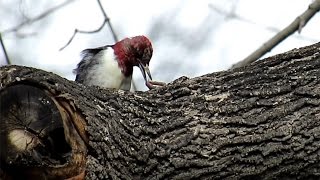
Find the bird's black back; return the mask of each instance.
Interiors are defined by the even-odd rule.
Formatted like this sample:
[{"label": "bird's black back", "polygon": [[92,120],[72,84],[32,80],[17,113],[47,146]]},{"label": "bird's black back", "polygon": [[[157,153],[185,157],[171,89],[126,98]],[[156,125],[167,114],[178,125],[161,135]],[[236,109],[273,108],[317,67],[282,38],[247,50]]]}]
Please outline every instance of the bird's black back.
[{"label": "bird's black back", "polygon": [[90,69],[92,67],[99,63],[99,57],[96,57],[97,54],[102,50],[104,50],[108,48],[108,47],[112,47],[112,45],[106,45],[108,46],[97,47],[99,48],[86,49],[81,52],[81,56],[82,58],[80,62],[78,63],[77,68],[73,70],[73,73],[77,75],[76,76],[75,81],[80,83],[84,83],[85,79],[87,79],[87,76]]}]

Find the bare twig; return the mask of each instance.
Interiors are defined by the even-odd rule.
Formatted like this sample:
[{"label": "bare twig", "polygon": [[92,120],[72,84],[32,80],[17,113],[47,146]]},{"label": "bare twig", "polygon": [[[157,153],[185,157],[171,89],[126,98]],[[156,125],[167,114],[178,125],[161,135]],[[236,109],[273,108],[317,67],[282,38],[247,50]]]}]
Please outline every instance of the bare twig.
[{"label": "bare twig", "polygon": [[68,0],[56,6],[49,9],[35,17],[31,18],[27,18],[19,24],[13,27],[3,30],[2,33],[4,35],[8,33],[15,32],[16,32],[23,27],[27,25],[31,24],[44,18],[58,10],[63,7],[74,1],[75,0]]},{"label": "bare twig", "polygon": [[106,21],[113,36],[114,41],[117,42],[118,40],[118,38],[116,34],[110,21],[110,19],[107,15],[102,5],[100,0],[97,0],[98,3],[101,10]]},{"label": "bare twig", "polygon": [[23,32],[19,32],[19,31],[15,33],[15,36],[21,39],[26,38],[27,38],[38,35],[38,32],[29,32],[27,33]]},{"label": "bare twig", "polygon": [[255,51],[243,60],[235,64],[230,68],[234,69],[232,68],[242,67],[255,61],[268,52],[278,44],[296,31],[301,31],[302,27],[307,24],[307,23],[320,9],[320,0],[314,0],[309,6],[307,10],[299,16],[289,25],[277,34]]},{"label": "bare twig", "polygon": [[67,47],[72,41],[77,33],[85,33],[87,34],[99,32],[104,26],[106,23],[105,19],[103,23],[98,29],[91,31],[82,31],[84,30],[75,29],[73,34],[69,40],[64,46],[59,49],[59,51],[61,51]]},{"label": "bare twig", "polygon": [[2,34],[0,32],[0,43],[5,56],[5,58],[7,65],[10,65],[11,63],[7,52],[2,38]]},{"label": "bare twig", "polygon": [[97,0],[98,4],[103,15],[104,16],[104,20],[102,24],[96,29],[91,31],[87,31],[76,29],[75,29],[73,34],[69,40],[64,46],[59,49],[60,51],[66,48],[72,41],[77,33],[81,33],[86,34],[96,33],[102,30],[105,25],[105,24],[109,24],[108,25],[113,36],[115,42],[119,41],[118,40],[117,36],[110,21],[110,19],[107,15],[100,1],[101,0]]},{"label": "bare twig", "polygon": [[[272,26],[267,26],[257,22],[251,20],[247,18],[243,17],[238,14],[236,14],[234,10],[228,11],[223,10],[217,7],[212,4],[209,4],[209,8],[217,13],[218,13],[224,16],[227,20],[231,19],[235,19],[246,23],[256,25],[271,32],[279,33],[282,30]],[[309,41],[312,43],[318,42],[318,40],[314,38],[308,37],[300,34],[298,35],[294,35],[294,38]],[[301,21],[301,22],[299,25],[299,30],[298,32],[300,33],[303,27],[305,22]]]}]

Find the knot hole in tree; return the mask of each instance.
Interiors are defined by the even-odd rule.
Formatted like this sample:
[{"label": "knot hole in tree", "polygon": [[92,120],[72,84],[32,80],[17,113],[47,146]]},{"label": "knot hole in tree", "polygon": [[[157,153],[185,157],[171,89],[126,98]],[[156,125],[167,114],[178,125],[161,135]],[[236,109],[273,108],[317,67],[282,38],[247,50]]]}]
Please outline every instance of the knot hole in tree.
[{"label": "knot hole in tree", "polygon": [[79,136],[75,127],[72,123],[72,117],[66,109],[47,91],[35,86],[26,84],[17,84],[4,88],[0,92],[0,161],[0,179],[35,179],[67,178],[79,174],[83,171],[84,163],[84,157],[86,154],[86,149],[83,142]]}]

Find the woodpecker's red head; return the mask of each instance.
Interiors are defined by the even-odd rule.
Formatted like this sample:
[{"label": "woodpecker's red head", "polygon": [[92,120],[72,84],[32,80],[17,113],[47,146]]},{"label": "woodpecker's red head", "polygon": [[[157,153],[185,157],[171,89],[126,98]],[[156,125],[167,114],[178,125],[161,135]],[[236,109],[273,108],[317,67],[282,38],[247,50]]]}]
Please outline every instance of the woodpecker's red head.
[{"label": "woodpecker's red head", "polygon": [[147,37],[143,36],[136,36],[131,38],[126,38],[118,42],[114,45],[111,47],[114,49],[114,53],[117,58],[119,65],[122,70],[123,74],[127,76],[131,75],[133,71],[133,66],[138,66],[140,69],[146,82],[148,81],[146,74],[147,74],[151,81],[152,79],[149,69],[149,63],[152,56],[153,50],[152,45],[150,41]]}]

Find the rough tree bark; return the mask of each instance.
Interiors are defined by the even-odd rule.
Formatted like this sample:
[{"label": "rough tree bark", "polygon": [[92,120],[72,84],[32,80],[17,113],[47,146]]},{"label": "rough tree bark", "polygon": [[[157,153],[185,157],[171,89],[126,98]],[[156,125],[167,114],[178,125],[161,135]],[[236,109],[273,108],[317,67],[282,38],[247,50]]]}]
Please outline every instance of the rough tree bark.
[{"label": "rough tree bark", "polygon": [[320,52],[320,43],[297,49],[262,60],[242,68],[210,74],[190,79],[182,77],[164,87],[145,92],[130,92],[109,90],[96,87],[87,87],[65,79],[54,74],[33,68],[17,66],[8,66],[0,68],[0,96],[1,118],[0,126],[1,160],[0,173],[2,178],[34,177],[47,178],[81,178],[85,175],[87,179],[269,179],[273,178],[296,179],[320,179],[320,173]]}]

